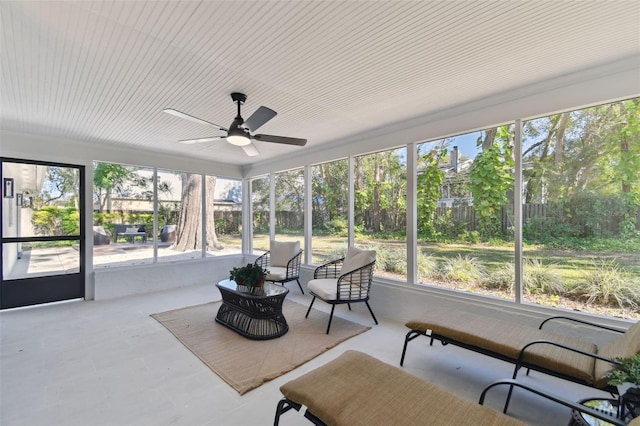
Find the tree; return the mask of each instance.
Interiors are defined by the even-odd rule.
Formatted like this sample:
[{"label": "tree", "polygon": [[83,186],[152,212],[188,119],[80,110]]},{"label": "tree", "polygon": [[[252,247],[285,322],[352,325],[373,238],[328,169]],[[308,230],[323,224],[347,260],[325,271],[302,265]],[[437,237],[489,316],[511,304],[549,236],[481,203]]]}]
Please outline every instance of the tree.
[{"label": "tree", "polygon": [[206,178],[206,228],[206,241],[203,240],[202,217],[202,176],[198,174],[182,173],[182,204],[178,224],[176,231],[176,241],[172,248],[179,251],[197,250],[202,248],[204,242],[207,249],[212,248],[219,250],[225,248],[218,240],[215,228],[214,213],[214,192],[216,181],[216,177],[207,175]]},{"label": "tree", "polygon": [[124,194],[126,190],[126,184],[132,174],[131,170],[125,166],[117,164],[97,162],[94,165],[93,179],[94,185],[94,195],[98,202],[99,208],[99,212],[103,213],[105,209],[109,212],[111,211],[111,198],[114,192],[118,194]]},{"label": "tree", "polygon": [[478,223],[478,231],[483,238],[489,238],[497,235],[501,228],[501,209],[508,201],[507,193],[513,189],[513,171],[514,163],[512,147],[513,141],[513,135],[506,126],[502,126],[497,129],[497,133],[491,132],[492,144],[487,144],[480,136],[476,145],[484,147],[482,152],[476,156],[471,167],[469,175],[470,180],[469,186],[473,194],[473,205]]},{"label": "tree", "polygon": [[79,182],[80,178],[78,168],[51,166],[46,170],[46,181],[41,190],[39,196],[41,205],[46,206],[58,201],[58,202],[71,203],[76,210],[79,210]]},{"label": "tree", "polygon": [[441,145],[436,147],[423,155],[418,155],[419,162],[422,170],[419,174],[417,178],[418,230],[419,235],[424,238],[433,238],[435,235],[435,227],[434,220],[437,206],[437,202],[440,197],[440,188],[444,180],[445,174],[440,168],[440,162],[446,154],[446,150],[445,141],[443,140]]}]

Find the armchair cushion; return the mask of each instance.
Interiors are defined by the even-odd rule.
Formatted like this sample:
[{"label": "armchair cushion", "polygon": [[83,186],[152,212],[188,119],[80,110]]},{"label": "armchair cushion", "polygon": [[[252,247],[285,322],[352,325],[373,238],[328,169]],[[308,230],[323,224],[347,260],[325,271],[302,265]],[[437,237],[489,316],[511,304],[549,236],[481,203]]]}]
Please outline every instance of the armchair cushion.
[{"label": "armchair cushion", "polygon": [[292,242],[279,242],[271,239],[270,244],[270,266],[282,267],[286,268],[287,264],[300,250],[300,241]]},{"label": "armchair cushion", "polygon": [[376,260],[376,250],[363,250],[353,247],[349,247],[342,266],[340,273],[342,275],[360,268]]},{"label": "armchair cushion", "polygon": [[271,266],[268,269],[268,273],[266,277],[267,282],[268,281],[281,281],[287,278],[287,267]]},{"label": "armchair cushion", "polygon": [[337,300],[337,279],[327,278],[318,279],[310,280],[307,285],[308,289],[319,297],[324,300]]}]

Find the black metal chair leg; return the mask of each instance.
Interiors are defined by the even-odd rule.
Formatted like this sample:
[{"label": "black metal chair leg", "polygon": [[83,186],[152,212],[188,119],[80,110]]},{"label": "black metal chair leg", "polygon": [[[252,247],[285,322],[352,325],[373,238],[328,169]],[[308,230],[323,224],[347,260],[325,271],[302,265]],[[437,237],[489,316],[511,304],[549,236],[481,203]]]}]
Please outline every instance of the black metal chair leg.
[{"label": "black metal chair leg", "polygon": [[400,362],[400,366],[403,366],[404,361],[408,344],[408,343],[421,335],[426,335],[425,333],[415,330],[410,330],[406,335],[401,358]]},{"label": "black metal chair leg", "polygon": [[274,426],[278,426],[279,424],[280,415],[285,413],[293,408],[298,412],[302,406],[291,401],[285,397],[281,399],[278,403],[275,417],[274,422]]},{"label": "black metal chair leg", "polygon": [[368,302],[369,301],[365,301],[367,307],[373,318],[376,325],[378,325],[378,322]]},{"label": "black metal chair leg", "polygon": [[506,414],[507,412],[510,401],[514,387],[515,386],[511,385],[510,384],[508,393],[503,410],[503,413]]},{"label": "black metal chair leg", "polygon": [[330,315],[329,322],[327,328],[326,334],[328,335],[329,333],[330,328],[334,311],[336,305],[334,304],[332,304],[332,307]]},{"label": "black metal chair leg", "polygon": [[297,280],[296,278],[296,281],[300,289],[302,294],[305,294],[301,285],[298,278]]},{"label": "black metal chair leg", "polygon": [[306,313],[305,318],[308,318],[308,316],[315,300],[317,298],[314,296]]},{"label": "black metal chair leg", "polygon": [[351,304],[349,303],[347,303],[349,311],[350,310],[351,312]]}]

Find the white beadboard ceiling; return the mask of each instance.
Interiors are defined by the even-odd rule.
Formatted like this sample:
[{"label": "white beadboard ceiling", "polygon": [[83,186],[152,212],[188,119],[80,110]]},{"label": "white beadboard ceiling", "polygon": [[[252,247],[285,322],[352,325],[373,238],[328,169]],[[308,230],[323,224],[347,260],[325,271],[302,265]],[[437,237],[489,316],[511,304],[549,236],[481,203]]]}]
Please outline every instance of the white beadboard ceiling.
[{"label": "white beadboard ceiling", "polygon": [[[640,0],[619,0],[389,1],[1,1],[0,124],[2,130],[78,140],[88,144],[110,144],[241,165],[246,165],[337,142],[365,132],[508,91],[640,55]],[[169,106],[228,128],[235,115],[235,106],[228,95],[236,90],[249,96],[242,113],[245,119],[262,104],[278,111],[278,115],[257,132],[309,139],[306,148],[254,141],[261,155],[247,158],[240,149],[223,141],[194,145],[179,145],[176,140],[221,135],[220,131],[162,113]]]}]

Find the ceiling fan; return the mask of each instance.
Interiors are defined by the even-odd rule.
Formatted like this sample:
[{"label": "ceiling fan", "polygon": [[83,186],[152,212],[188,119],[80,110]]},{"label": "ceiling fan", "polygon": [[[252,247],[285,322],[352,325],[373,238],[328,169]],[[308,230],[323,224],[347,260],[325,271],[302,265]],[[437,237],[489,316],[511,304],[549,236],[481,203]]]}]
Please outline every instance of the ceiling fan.
[{"label": "ceiling fan", "polygon": [[250,140],[302,146],[306,145],[307,140],[298,138],[261,134],[251,134],[278,114],[269,108],[261,106],[245,121],[241,115],[241,105],[243,105],[247,98],[245,94],[235,92],[230,94],[233,102],[237,104],[237,115],[231,124],[228,129],[224,127],[190,115],[186,113],[170,108],[167,108],[162,111],[178,117],[202,124],[214,127],[222,131],[227,132],[227,136],[214,136],[202,138],[179,140],[178,143],[189,144],[208,142],[225,139],[231,144],[242,147],[245,152],[248,156],[255,156],[260,153]]}]

